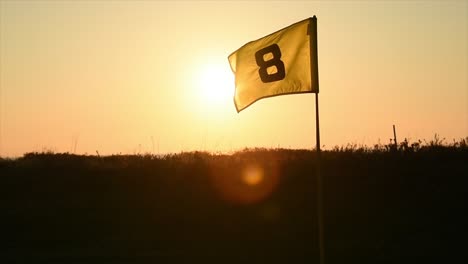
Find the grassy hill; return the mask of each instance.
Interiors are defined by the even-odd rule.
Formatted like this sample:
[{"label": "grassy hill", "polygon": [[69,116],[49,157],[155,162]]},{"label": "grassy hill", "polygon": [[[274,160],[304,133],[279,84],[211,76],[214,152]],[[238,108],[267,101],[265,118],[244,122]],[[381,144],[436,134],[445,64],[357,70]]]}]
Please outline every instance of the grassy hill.
[{"label": "grassy hill", "polygon": [[[197,152],[160,156],[145,155],[133,156],[87,156],[47,153],[29,153],[18,159],[0,159],[0,166],[0,260],[4,263],[317,263],[316,178],[317,154],[311,151],[275,149],[256,149],[243,151],[230,155],[219,155]],[[466,246],[468,152],[467,139],[447,145],[432,142],[427,144],[403,142],[397,149],[390,146],[376,146],[370,149],[352,146],[321,152],[321,170],[324,180],[325,232],[327,263],[457,263],[464,258]]]}]

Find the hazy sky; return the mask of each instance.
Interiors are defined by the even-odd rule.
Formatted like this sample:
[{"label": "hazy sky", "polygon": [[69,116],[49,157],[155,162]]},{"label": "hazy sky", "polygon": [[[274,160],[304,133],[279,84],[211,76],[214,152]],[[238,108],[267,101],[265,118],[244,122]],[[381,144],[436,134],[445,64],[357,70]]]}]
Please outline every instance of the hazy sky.
[{"label": "hazy sky", "polygon": [[391,125],[396,124],[399,138],[430,139],[437,133],[449,141],[468,136],[468,1],[336,1],[326,2],[304,1],[111,1],[0,1],[0,156],[18,156],[26,152],[47,150],[93,154],[134,153],[162,153],[196,150],[211,150],[228,151],[248,147],[312,148],[315,144],[314,94],[291,95],[261,100],[237,115],[233,102],[234,79],[226,57],[247,42],[256,39],[308,17],[317,15],[320,88],[321,141],[325,148],[351,143],[361,144],[388,143],[393,134]]}]

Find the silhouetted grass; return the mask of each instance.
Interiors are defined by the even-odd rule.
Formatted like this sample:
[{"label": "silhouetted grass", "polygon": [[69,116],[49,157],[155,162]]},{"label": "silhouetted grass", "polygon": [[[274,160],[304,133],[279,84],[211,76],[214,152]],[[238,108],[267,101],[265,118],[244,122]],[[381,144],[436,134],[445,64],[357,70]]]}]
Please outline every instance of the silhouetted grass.
[{"label": "silhouetted grass", "polygon": [[[204,152],[192,152],[159,156],[143,155],[89,156],[53,153],[29,153],[18,159],[0,159],[0,223],[2,227],[0,257],[3,263],[237,263],[317,263],[316,184],[317,155],[314,151],[277,149],[247,149],[230,155],[216,155]],[[428,142],[409,142],[405,140],[396,147],[392,144],[369,147],[350,145],[323,152],[321,156],[321,170],[324,180],[325,204],[325,231],[327,263],[456,263],[463,259],[466,242],[466,195],[468,163],[468,139],[447,143],[438,138]]]}]

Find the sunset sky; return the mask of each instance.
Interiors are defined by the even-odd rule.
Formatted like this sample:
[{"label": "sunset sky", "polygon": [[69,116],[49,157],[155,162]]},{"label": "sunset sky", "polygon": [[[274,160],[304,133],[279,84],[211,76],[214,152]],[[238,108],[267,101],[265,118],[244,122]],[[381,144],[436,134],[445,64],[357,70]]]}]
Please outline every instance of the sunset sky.
[{"label": "sunset sky", "polygon": [[282,96],[259,101],[238,114],[233,104],[234,78],[227,59],[229,54],[245,44],[296,22],[317,15],[319,60],[321,140],[326,149],[349,143],[373,145],[379,142],[387,144],[393,135],[392,124],[396,125],[399,139],[406,138],[431,140],[436,132],[449,142],[468,136],[468,1],[273,1],[0,1],[0,156],[19,157],[25,152],[44,151],[111,154],[162,153],[199,150],[214,151],[230,151],[250,147],[314,148],[315,144],[314,94]]}]

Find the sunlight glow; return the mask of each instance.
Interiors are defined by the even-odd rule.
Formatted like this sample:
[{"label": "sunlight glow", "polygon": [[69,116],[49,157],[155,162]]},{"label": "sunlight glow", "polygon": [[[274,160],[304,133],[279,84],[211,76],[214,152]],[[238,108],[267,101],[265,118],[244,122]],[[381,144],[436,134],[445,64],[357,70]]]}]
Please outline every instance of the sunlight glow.
[{"label": "sunlight glow", "polygon": [[233,99],[234,89],[234,78],[233,74],[229,70],[229,68],[216,65],[217,64],[210,64],[202,68],[198,76],[198,86],[200,93],[200,99],[202,104],[212,106],[218,106],[222,104],[230,103]]}]

